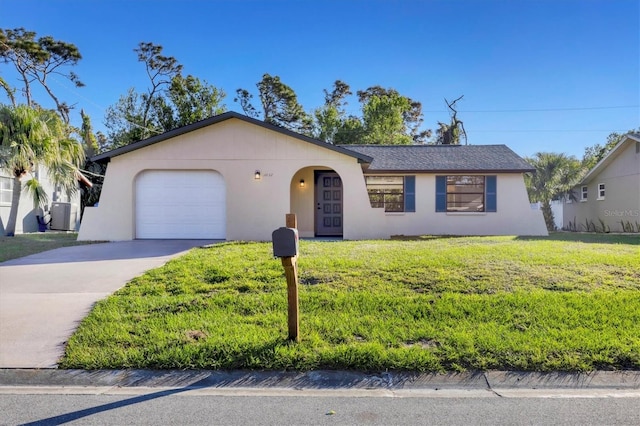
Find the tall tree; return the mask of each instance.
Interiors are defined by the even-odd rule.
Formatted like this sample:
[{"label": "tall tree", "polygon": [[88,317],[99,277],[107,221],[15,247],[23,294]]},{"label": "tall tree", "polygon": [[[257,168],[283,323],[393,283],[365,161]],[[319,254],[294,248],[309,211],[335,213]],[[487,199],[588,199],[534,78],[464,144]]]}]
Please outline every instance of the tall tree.
[{"label": "tall tree", "polygon": [[430,130],[420,130],[423,119],[421,103],[402,95],[394,89],[387,89],[380,86],[373,86],[357,92],[358,99],[361,105],[362,117],[352,115],[346,118],[342,115],[338,128],[334,135],[334,143],[347,144],[413,144],[424,143],[430,135]]},{"label": "tall tree", "polygon": [[534,157],[525,159],[536,169],[534,174],[525,176],[525,181],[529,198],[531,202],[541,202],[544,219],[548,230],[552,231],[556,229],[553,213],[551,207],[551,201],[563,198],[569,198],[576,201],[576,197],[572,190],[579,182],[583,175],[583,169],[579,160],[572,156],[560,153],[551,153],[539,152],[534,155]]},{"label": "tall tree", "polygon": [[340,126],[334,136],[334,144],[358,144],[365,143],[366,130],[362,121],[358,116],[350,115],[340,123]]},{"label": "tall tree", "polygon": [[323,106],[314,111],[315,125],[314,137],[321,140],[331,143],[335,142],[336,136],[341,130],[345,131],[344,124],[347,118],[344,107],[347,103],[345,98],[352,94],[349,85],[340,80],[336,80],[333,85],[331,92],[324,89],[325,101]]},{"label": "tall tree", "polygon": [[[77,87],[85,86],[73,71],[67,70],[68,66],[75,66],[82,57],[77,47],[73,44],[58,40],[50,36],[41,37],[36,40],[36,32],[28,31],[23,28],[16,29],[0,29],[0,57],[4,62],[13,64],[20,77],[23,84],[22,90],[28,106],[32,107],[36,106],[33,98],[31,85],[35,80],[43,87],[55,104],[58,112],[65,123],[69,123],[70,106],[58,98],[49,85],[48,78],[52,75],[62,76],[72,82]],[[14,105],[16,100],[12,100]]]},{"label": "tall tree", "polygon": [[392,126],[393,132],[389,135],[390,141],[385,142],[372,137],[370,143],[412,143],[419,144],[424,143],[431,134],[431,130],[420,130],[423,122],[422,103],[402,95],[396,90],[391,88],[387,89],[380,86],[373,86],[357,92],[358,99],[362,105],[363,119],[367,121],[365,114],[367,107],[373,113],[368,124],[365,122],[365,128],[371,128],[367,132],[377,133],[377,129]]},{"label": "tall tree", "polygon": [[616,145],[622,141],[627,133],[640,133],[640,128],[634,130],[632,129],[625,133],[621,133],[613,132],[608,135],[607,140],[604,145],[597,144],[585,148],[585,152],[582,161],[583,166],[588,170],[592,168],[610,152]]},{"label": "tall tree", "polygon": [[174,57],[162,55],[163,47],[149,42],[141,42],[138,47],[134,50],[138,56],[138,61],[145,63],[146,72],[150,82],[150,86],[147,90],[146,95],[142,97],[143,101],[142,121],[141,125],[142,129],[142,139],[150,136],[147,132],[147,127],[149,120],[149,113],[156,102],[157,104],[161,89],[169,86],[173,78],[181,73],[182,67]]},{"label": "tall tree", "polygon": [[234,102],[238,102],[240,105],[245,115],[254,118],[259,118],[259,114],[252,102],[253,96],[249,91],[245,89],[240,88],[236,90],[236,97],[234,98]]},{"label": "tall tree", "polygon": [[34,208],[48,203],[48,198],[36,176],[35,169],[40,165],[47,167],[48,173],[55,186],[62,186],[68,194],[73,194],[77,189],[77,172],[84,159],[84,153],[81,145],[69,137],[69,127],[53,112],[30,107],[26,105],[8,106],[2,105],[0,110],[0,167],[13,176],[13,188],[11,209],[5,231],[7,236],[14,236],[20,198],[24,178],[29,179],[24,183],[34,199]]},{"label": "tall tree", "polygon": [[93,131],[90,117],[81,109],[81,114],[82,122],[81,127],[79,133],[81,139],[85,154],[88,157],[92,157],[98,153],[98,146],[97,139]]},{"label": "tall tree", "polygon": [[99,152],[99,145],[98,136],[104,136],[94,134],[90,118],[81,109],[82,125],[78,132],[86,157],[87,157],[83,166],[83,171],[91,183],[91,186],[81,185],[80,190],[81,218],[86,206],[93,206],[99,199],[104,178],[103,177],[106,170],[106,164],[98,163],[91,161],[91,157],[95,155]]},{"label": "tall tree", "polygon": [[[303,107],[298,102],[296,93],[292,88],[281,81],[280,77],[265,73],[260,81],[256,84],[260,101],[262,106],[263,115],[262,119],[266,122],[272,124],[303,134],[312,135],[312,118],[305,112]],[[245,113],[250,116],[258,117],[256,108],[252,105],[251,100],[253,96],[245,89],[237,89],[235,101],[239,102]]]},{"label": "tall tree", "polygon": [[365,134],[363,142],[369,144],[383,144],[402,145],[411,144],[413,140],[407,130],[404,113],[411,109],[411,103],[409,99],[400,95],[396,92],[392,92],[385,95],[373,95],[367,98],[366,102],[363,106],[363,121]]},{"label": "tall tree", "polygon": [[140,94],[136,92],[134,88],[130,88],[126,94],[121,96],[116,104],[108,107],[105,114],[104,124],[108,132],[108,143],[100,148],[104,150],[114,149],[144,139],[147,134],[152,131],[155,135],[162,132],[157,128],[151,129],[149,123],[144,125],[143,113],[145,106]]},{"label": "tall tree", "polygon": [[459,145],[461,142],[461,137],[463,137],[466,145],[467,141],[467,135],[462,121],[457,118],[457,111],[455,108],[455,104],[462,99],[464,95],[463,95],[451,102],[450,102],[445,99],[445,103],[451,112],[451,120],[449,124],[441,122],[437,122],[439,127],[436,132],[437,136],[436,143],[446,145]]},{"label": "tall tree", "polygon": [[191,75],[183,76],[181,73],[183,66],[173,57],[162,55],[162,46],[142,41],[135,50],[139,61],[144,63],[150,85],[144,93],[139,93],[131,87],[126,94],[121,96],[116,104],[108,108],[105,117],[105,126],[108,130],[110,143],[100,147],[104,149],[112,149],[201,120],[226,111],[223,102],[226,93],[214,86]]},{"label": "tall tree", "polygon": [[226,109],[223,103],[225,95],[224,91],[215,87],[200,79],[191,75],[184,77],[179,74],[173,78],[169,87],[167,94],[168,101],[172,106],[173,128],[183,126],[223,113]]},{"label": "tall tree", "polygon": [[0,78],[0,87],[6,92],[7,96],[11,102],[12,107],[17,105],[15,97],[15,89],[10,86],[1,76]]}]

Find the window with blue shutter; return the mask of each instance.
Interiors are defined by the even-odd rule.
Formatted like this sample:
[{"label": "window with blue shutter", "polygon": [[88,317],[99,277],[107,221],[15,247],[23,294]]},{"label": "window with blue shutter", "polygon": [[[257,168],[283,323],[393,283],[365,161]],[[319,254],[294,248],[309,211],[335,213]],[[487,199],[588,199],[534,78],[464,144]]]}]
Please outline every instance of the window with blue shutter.
[{"label": "window with blue shutter", "polygon": [[485,212],[497,212],[497,176],[486,176],[486,197],[485,201],[486,203],[486,207]]},{"label": "window with blue shutter", "polygon": [[497,212],[497,176],[467,175],[451,175],[447,176],[436,176],[436,212],[468,213],[493,212]]},{"label": "window with blue shutter", "polygon": [[415,212],[415,176],[404,176],[404,197],[405,205],[404,212]]},{"label": "window with blue shutter", "polygon": [[446,176],[436,176],[436,212],[447,212],[447,199],[446,188],[447,184],[446,180]]}]

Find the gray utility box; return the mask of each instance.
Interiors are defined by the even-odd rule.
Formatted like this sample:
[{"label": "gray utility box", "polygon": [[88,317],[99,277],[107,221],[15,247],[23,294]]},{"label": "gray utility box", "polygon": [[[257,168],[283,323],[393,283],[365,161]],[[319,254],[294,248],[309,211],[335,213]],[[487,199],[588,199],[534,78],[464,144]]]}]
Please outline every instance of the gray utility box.
[{"label": "gray utility box", "polygon": [[55,230],[60,230],[71,231],[76,229],[77,222],[79,213],[77,205],[65,202],[52,202],[50,213],[51,216],[50,229]]},{"label": "gray utility box", "polygon": [[298,255],[298,231],[294,228],[281,227],[272,232],[273,254],[276,257],[293,257]]}]

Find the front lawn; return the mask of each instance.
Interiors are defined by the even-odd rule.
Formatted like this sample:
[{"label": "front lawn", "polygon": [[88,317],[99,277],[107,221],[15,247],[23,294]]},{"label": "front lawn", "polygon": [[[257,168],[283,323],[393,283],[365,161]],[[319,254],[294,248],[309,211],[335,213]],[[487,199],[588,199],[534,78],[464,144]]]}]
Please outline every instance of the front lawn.
[{"label": "front lawn", "polygon": [[37,253],[62,247],[85,244],[89,244],[92,242],[81,241],[77,241],[77,233],[51,232],[38,233],[20,234],[13,237],[0,236],[0,262],[1,262]]},{"label": "front lawn", "polygon": [[640,369],[640,238],[636,236],[588,236],[558,233],[548,238],[477,237],[345,242],[301,241],[299,258],[301,343],[287,342],[287,307],[285,278],[280,261],[271,257],[271,243],[226,243],[194,251],[138,278],[106,300],[99,302],[68,343],[61,368],[109,368],[244,369],[295,370],[330,369],[439,371],[472,369],[549,370],[581,371],[597,369]]}]

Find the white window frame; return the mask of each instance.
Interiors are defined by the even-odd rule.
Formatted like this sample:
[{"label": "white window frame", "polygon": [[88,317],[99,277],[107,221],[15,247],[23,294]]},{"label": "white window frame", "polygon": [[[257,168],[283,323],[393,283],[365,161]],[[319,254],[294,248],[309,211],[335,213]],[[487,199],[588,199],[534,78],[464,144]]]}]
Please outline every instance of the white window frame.
[{"label": "white window frame", "polygon": [[[13,179],[10,177],[0,176],[0,181],[3,181],[0,185],[0,205],[11,205],[12,198],[13,194]],[[9,182],[7,186],[5,182]]]},{"label": "white window frame", "polygon": [[597,200],[604,200],[605,198],[606,188],[604,183],[599,183],[598,186],[598,195]]},{"label": "white window frame", "polygon": [[588,185],[587,187],[586,185],[581,187],[581,201],[584,202],[588,200]]}]

